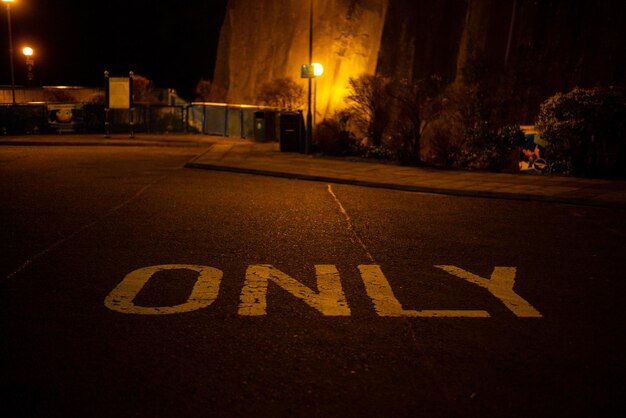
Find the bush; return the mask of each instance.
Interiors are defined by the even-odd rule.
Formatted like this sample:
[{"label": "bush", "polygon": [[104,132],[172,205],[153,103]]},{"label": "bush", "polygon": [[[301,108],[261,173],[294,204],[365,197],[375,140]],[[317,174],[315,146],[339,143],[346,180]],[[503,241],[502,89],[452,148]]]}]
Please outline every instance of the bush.
[{"label": "bush", "polygon": [[378,146],[374,146],[366,145],[357,147],[357,154],[361,157],[369,159],[386,160],[398,160],[397,150],[389,146],[384,145]]},{"label": "bush", "polygon": [[304,88],[290,78],[277,78],[265,83],[261,87],[258,98],[264,104],[282,109],[289,110],[301,109],[304,105]]},{"label": "bush", "polygon": [[335,113],[332,118],[328,118],[317,125],[314,137],[315,145],[317,150],[325,154],[332,155],[345,156],[354,154],[356,141],[354,134],[349,130],[348,126],[351,116],[348,111],[341,111]]},{"label": "bush", "polygon": [[448,87],[441,100],[442,105],[438,120],[434,124],[429,132],[430,142],[430,161],[448,167],[496,171],[505,171],[517,165],[517,159],[513,159],[517,146],[523,142],[524,136],[518,125],[501,112],[511,98],[506,92],[492,91],[484,84],[474,79],[479,76],[473,76],[471,84],[458,84]]},{"label": "bush", "polygon": [[512,157],[516,147],[524,141],[524,134],[517,125],[492,126],[489,122],[482,120],[478,120],[471,126],[467,128],[464,146],[462,148],[459,163],[462,168],[496,171],[502,171],[513,166],[515,162],[513,161]]},{"label": "bush", "polygon": [[551,166],[552,171],[579,176],[602,177],[626,177],[626,97],[624,89],[613,88],[588,90],[579,88],[575,88],[567,94],[558,93],[541,104],[540,110],[536,123],[536,128],[547,142],[546,157]]}]

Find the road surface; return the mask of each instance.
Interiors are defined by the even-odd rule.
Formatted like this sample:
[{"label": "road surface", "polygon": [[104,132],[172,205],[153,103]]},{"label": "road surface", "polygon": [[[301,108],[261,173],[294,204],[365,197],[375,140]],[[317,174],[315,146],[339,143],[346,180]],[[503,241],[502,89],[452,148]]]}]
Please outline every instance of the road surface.
[{"label": "road surface", "polygon": [[294,417],[367,416],[386,417],[449,416],[613,416],[624,405],[624,264],[626,224],[623,210],[403,192],[182,168],[202,150],[196,147],[1,147],[0,152],[1,270],[0,289],[2,405],[16,416],[229,416]]}]

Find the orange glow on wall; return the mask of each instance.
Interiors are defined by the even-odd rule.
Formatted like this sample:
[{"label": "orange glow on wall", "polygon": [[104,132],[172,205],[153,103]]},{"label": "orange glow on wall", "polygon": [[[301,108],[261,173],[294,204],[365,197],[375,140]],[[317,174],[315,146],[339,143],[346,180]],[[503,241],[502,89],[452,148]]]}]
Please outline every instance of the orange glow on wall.
[{"label": "orange glow on wall", "polygon": [[[309,80],[300,78],[301,65],[309,62],[309,1],[256,2],[252,0],[230,1],[220,36],[214,83],[227,90],[227,102],[259,104],[257,97],[263,83],[278,78],[289,77],[302,85],[306,92]],[[350,77],[375,73],[388,0],[377,0],[362,2],[339,2],[331,0],[314,0],[312,61],[323,63],[324,69],[323,75],[315,79],[317,122],[346,106],[344,99]]]}]

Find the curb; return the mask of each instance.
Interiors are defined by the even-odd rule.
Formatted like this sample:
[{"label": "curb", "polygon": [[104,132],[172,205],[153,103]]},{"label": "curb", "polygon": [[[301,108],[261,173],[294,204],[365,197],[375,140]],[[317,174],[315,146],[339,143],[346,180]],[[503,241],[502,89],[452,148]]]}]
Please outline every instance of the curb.
[{"label": "curb", "polygon": [[39,147],[48,146],[118,146],[127,147],[150,146],[167,147],[190,146],[195,146],[200,147],[208,144],[199,142],[185,141],[169,141],[123,140],[106,140],[84,141],[16,141],[4,141],[0,140],[0,146],[35,146]]},{"label": "curb", "polygon": [[587,199],[577,199],[538,195],[500,192],[479,190],[475,191],[442,188],[423,186],[416,186],[348,179],[293,173],[247,168],[232,166],[216,165],[204,163],[188,162],[184,168],[198,169],[274,177],[298,180],[321,182],[382,189],[446,195],[466,197],[501,199],[523,201],[535,201],[539,202],[583,206],[601,207],[619,209],[626,209],[626,205],[618,202],[603,202]]}]

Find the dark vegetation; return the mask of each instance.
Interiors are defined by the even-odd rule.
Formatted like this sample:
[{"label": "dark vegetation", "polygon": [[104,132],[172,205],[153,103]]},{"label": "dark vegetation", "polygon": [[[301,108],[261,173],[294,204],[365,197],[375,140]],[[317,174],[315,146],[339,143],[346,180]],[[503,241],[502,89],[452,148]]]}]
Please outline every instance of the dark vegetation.
[{"label": "dark vegetation", "polygon": [[[454,83],[444,86],[440,77],[434,76],[416,81],[396,80],[378,75],[368,75],[351,79],[345,109],[316,125],[315,137],[317,151],[328,155],[355,156],[393,161],[400,164],[429,165],[446,168],[517,172],[521,148],[525,138],[515,114],[516,97],[512,97],[504,82],[494,86],[484,82],[486,69],[478,64],[482,61],[478,60],[466,68],[462,83]],[[544,172],[577,176],[619,178],[626,178],[626,95],[624,89],[613,88],[575,89],[569,92],[557,94],[542,102],[536,118],[535,127],[542,139],[547,142],[544,156],[547,162]]]}]

